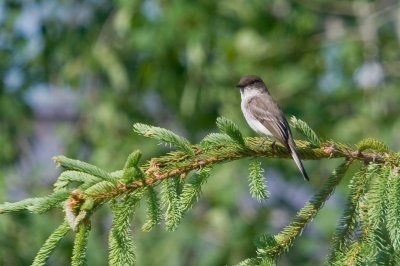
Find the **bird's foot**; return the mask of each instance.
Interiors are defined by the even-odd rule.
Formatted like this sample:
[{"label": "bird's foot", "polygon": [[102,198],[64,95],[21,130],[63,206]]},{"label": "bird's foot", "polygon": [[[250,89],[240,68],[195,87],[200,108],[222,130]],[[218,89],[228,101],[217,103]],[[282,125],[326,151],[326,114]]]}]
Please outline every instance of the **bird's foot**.
[{"label": "bird's foot", "polygon": [[271,145],[271,148],[274,150],[276,150],[276,142],[274,139]]},{"label": "bird's foot", "polygon": [[265,138],[264,138],[262,142],[259,144],[258,143],[258,148],[262,148],[267,140],[269,139]]},{"label": "bird's foot", "polygon": [[[260,149],[264,147],[262,146],[264,146],[266,141],[271,140],[272,142],[270,146],[273,149],[271,150],[276,150],[277,146],[276,145],[276,141],[275,139],[265,138],[264,138],[262,142],[259,144],[258,145],[258,146]],[[265,149],[264,150],[265,152]]]}]

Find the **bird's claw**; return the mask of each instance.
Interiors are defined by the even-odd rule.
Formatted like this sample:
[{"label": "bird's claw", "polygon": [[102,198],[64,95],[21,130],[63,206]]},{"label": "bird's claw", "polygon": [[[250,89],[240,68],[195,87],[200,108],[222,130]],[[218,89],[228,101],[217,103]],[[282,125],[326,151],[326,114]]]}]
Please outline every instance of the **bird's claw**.
[{"label": "bird's claw", "polygon": [[[258,148],[262,148],[267,140],[270,140],[266,138],[264,138],[264,139],[259,145],[258,143]],[[276,148],[276,140],[272,140],[272,142],[270,146],[274,151]]]},{"label": "bird's claw", "polygon": [[262,142],[259,144],[258,143],[258,148],[262,148],[267,140],[265,137]]},{"label": "bird's claw", "polygon": [[274,150],[276,150],[276,142],[274,139],[271,145],[271,148]]}]

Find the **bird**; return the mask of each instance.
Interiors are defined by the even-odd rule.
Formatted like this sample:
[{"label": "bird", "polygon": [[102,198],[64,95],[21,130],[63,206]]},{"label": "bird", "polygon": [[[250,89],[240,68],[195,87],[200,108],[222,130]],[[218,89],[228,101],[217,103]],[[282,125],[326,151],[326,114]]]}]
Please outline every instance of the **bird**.
[{"label": "bird", "polygon": [[308,174],[307,174],[302,162],[298,155],[297,148],[292,136],[292,133],[288,123],[283,113],[271,95],[262,79],[256,75],[247,75],[242,77],[236,87],[240,89],[241,99],[241,109],[248,124],[255,132],[261,135],[274,138],[273,146],[276,140],[278,141],[290,151],[292,157],[305,180],[309,180]]}]

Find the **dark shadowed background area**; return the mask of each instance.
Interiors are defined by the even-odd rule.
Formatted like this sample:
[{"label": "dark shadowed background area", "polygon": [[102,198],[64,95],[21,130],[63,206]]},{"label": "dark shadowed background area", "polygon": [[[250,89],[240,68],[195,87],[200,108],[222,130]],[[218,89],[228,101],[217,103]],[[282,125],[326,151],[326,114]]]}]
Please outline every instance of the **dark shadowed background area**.
[{"label": "dark shadowed background area", "polygon": [[[239,91],[234,87],[243,74],[257,74],[262,76],[287,116],[293,115],[305,121],[323,138],[353,144],[366,137],[373,137],[384,141],[393,150],[399,150],[400,72],[400,4],[395,0],[372,1],[300,0],[296,1],[280,0],[263,1],[225,0],[216,1],[152,0],[142,1],[120,0],[116,1],[96,0],[79,1],[67,0],[18,1],[4,0],[0,5],[0,203],[49,194],[58,172],[50,158],[60,154],[90,162],[110,171],[121,169],[127,156],[133,149],[142,149],[144,160],[165,153],[169,148],[133,134],[132,123],[141,122],[167,128],[196,143],[208,133],[216,131],[215,118],[224,116],[236,122],[246,136],[254,135],[241,115]],[[262,233],[275,234],[291,221],[293,216],[321,185],[339,161],[327,160],[304,163],[312,182],[303,181],[294,163],[290,160],[262,159],[272,198],[261,204],[251,198],[247,188],[248,159],[218,166],[204,188],[203,197],[174,233],[168,232],[161,226],[149,233],[139,230],[146,217],[141,209],[133,222],[138,265],[231,265],[255,254],[254,239]],[[0,265],[29,265],[43,242],[64,217],[62,211],[53,211],[41,216],[25,213],[0,215]],[[347,184],[346,179],[288,255],[282,256],[279,265],[319,265],[329,251],[329,242],[342,210]],[[88,265],[107,265],[107,233],[111,223],[109,210],[105,209],[95,215],[89,242]],[[71,240],[63,241],[47,265],[69,265],[72,244]]]}]

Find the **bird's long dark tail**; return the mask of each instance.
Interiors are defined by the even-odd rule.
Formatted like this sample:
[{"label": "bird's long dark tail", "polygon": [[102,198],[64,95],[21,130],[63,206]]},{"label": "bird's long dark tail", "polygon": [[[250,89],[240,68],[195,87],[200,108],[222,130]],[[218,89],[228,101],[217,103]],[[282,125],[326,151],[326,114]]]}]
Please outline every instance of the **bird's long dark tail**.
[{"label": "bird's long dark tail", "polygon": [[309,181],[309,178],[303,165],[301,160],[300,159],[298,155],[296,146],[293,140],[294,139],[289,139],[288,144],[291,154],[296,164],[299,169],[305,180]]}]

